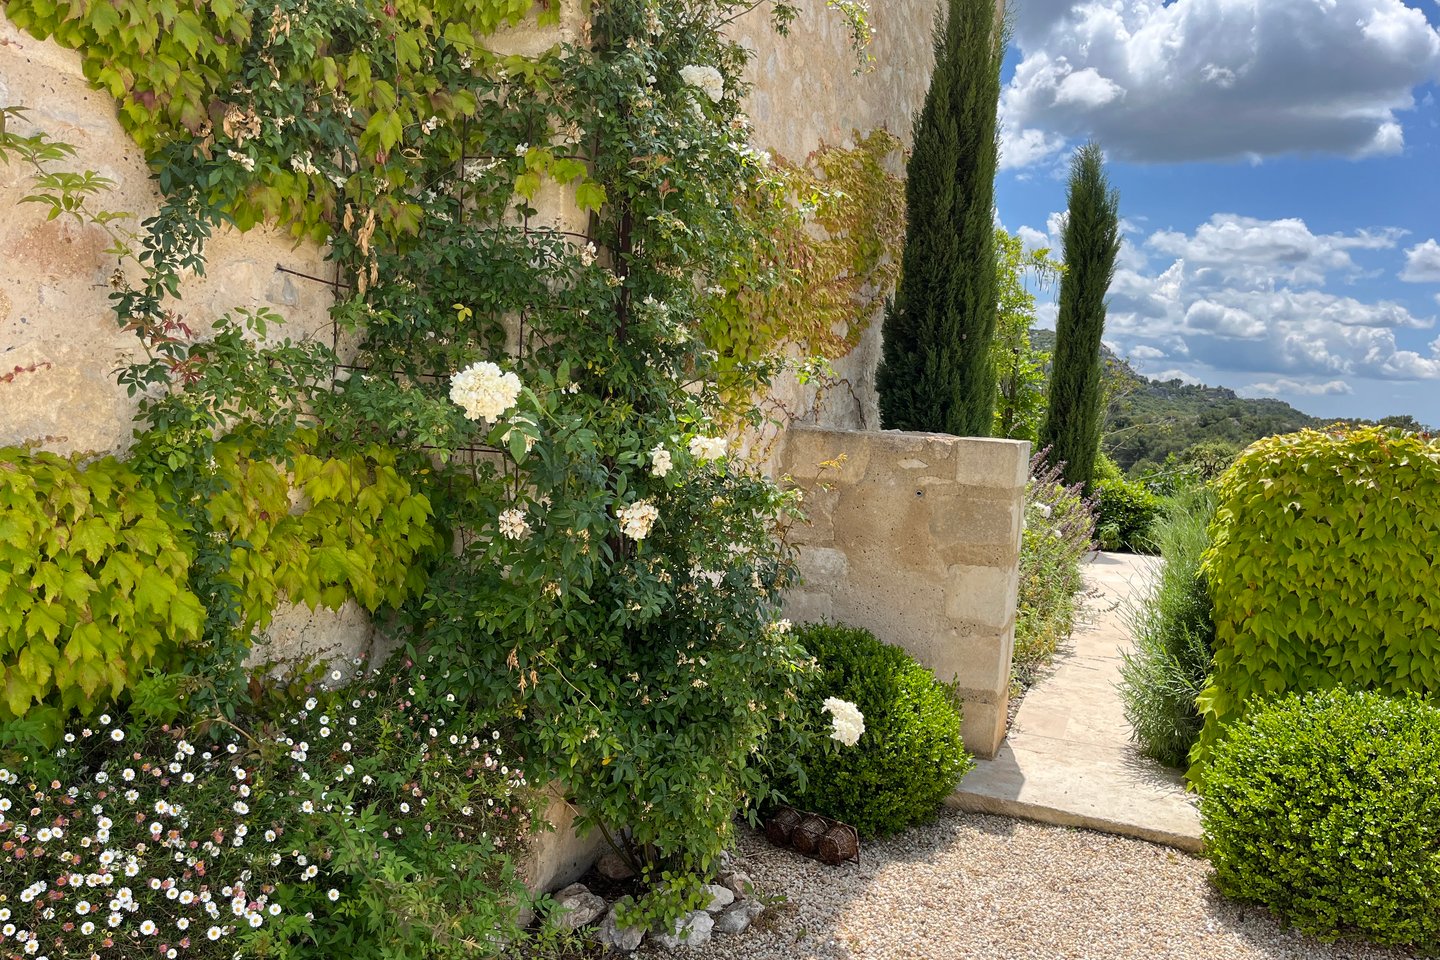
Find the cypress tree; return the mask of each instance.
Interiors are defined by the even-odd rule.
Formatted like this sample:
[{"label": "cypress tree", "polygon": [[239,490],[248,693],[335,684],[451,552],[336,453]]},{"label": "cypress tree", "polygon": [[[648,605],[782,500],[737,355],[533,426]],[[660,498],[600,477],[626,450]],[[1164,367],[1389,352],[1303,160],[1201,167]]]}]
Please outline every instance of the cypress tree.
[{"label": "cypress tree", "polygon": [[993,0],[950,0],[935,27],[935,69],[923,104],[914,121],[914,145],[907,171],[907,234],[902,256],[902,277],[884,318],[882,359],[876,376],[882,424],[890,428],[985,436],[992,429],[996,376],[990,350],[998,316],[993,215],[995,177],[998,160],[997,117],[1006,34]]},{"label": "cypress tree", "polygon": [[1040,445],[1049,447],[1051,463],[1065,462],[1064,475],[1068,483],[1083,483],[1088,493],[1093,479],[1102,426],[1101,344],[1106,314],[1106,300],[1121,242],[1117,192],[1111,188],[1103,166],[1103,154],[1098,144],[1090,143],[1080,149],[1072,160],[1068,189],[1068,218],[1062,233],[1062,252],[1065,269],[1061,281],[1053,363],[1045,423],[1040,436]]}]

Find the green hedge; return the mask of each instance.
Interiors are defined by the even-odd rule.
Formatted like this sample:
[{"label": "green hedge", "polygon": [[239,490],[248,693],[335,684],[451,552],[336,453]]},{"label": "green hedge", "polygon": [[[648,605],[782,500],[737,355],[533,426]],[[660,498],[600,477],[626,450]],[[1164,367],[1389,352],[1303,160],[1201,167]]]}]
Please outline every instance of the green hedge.
[{"label": "green hedge", "polygon": [[1333,433],[1311,431],[1263,440],[1249,448],[1217,484],[1220,501],[1204,566],[1213,601],[1216,634],[1213,672],[1198,702],[1206,724],[1192,761],[1192,778],[1203,779],[1203,766],[1226,725],[1243,715],[1247,703],[1258,697],[1338,686],[1397,694],[1413,691],[1432,698],[1440,694],[1440,606],[1435,603],[1440,566],[1440,440],[1376,428]]},{"label": "green hedge", "polygon": [[973,765],[960,737],[961,713],[956,692],[899,648],[883,643],[866,630],[810,623],[796,632],[798,641],[819,661],[822,677],[811,693],[816,703],[831,696],[856,703],[864,716],[865,730],[854,747],[818,742],[802,760],[807,780],[804,788],[781,791],[798,807],[850,823],[864,836],[886,835],[934,818],[942,803]]},{"label": "green hedge", "polygon": [[1413,695],[1398,701],[1376,694],[1333,690],[1268,704],[1237,725],[1215,751],[1202,808],[1205,843],[1219,889],[1233,897],[1262,903],[1305,931],[1328,939],[1355,931],[1379,942],[1440,948],[1440,711]]}]

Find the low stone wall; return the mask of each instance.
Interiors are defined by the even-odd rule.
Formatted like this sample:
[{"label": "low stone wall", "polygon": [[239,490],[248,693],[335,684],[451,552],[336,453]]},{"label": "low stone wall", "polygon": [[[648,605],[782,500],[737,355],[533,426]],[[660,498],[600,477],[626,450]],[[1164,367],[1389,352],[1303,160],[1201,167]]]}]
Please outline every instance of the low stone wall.
[{"label": "low stone wall", "polygon": [[963,738],[969,751],[992,758],[1005,734],[1018,583],[1018,564],[1030,446],[1027,442],[888,431],[864,432],[792,426],[779,460],[780,470],[804,490],[811,522],[792,531],[804,583],[787,597],[786,614],[793,620],[828,620],[868,629],[882,640],[904,648],[946,681],[956,681],[964,700]]}]

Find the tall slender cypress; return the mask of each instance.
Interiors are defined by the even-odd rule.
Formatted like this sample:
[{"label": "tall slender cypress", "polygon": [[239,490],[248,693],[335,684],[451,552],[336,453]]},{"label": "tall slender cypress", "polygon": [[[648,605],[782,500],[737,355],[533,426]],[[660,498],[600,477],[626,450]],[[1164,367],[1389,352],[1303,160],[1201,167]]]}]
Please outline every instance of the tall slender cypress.
[{"label": "tall slender cypress", "polygon": [[1106,316],[1106,300],[1121,243],[1118,192],[1112,189],[1104,170],[1102,150],[1093,142],[1081,148],[1072,160],[1068,191],[1068,216],[1062,235],[1064,271],[1060,288],[1055,345],[1046,419],[1040,437],[1041,446],[1049,446],[1051,463],[1065,462],[1064,475],[1069,483],[1083,483],[1088,492],[1093,478],[1102,426],[1101,344]]},{"label": "tall slender cypress", "polygon": [[998,313],[994,243],[994,183],[998,160],[997,119],[1005,38],[994,0],[950,0],[935,27],[935,68],[922,108],[914,120],[914,145],[907,172],[907,230],[900,283],[884,319],[882,360],[877,375],[881,419],[886,428],[987,436],[992,428],[996,377],[990,353]]}]

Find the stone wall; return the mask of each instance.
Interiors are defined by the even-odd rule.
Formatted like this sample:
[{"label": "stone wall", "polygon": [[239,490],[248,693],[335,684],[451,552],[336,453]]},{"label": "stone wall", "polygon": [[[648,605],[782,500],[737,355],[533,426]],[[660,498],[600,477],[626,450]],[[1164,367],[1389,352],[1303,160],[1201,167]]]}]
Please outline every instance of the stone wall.
[{"label": "stone wall", "polygon": [[829,620],[869,629],[882,640],[902,647],[946,681],[956,681],[964,701],[963,737],[970,752],[991,758],[1004,738],[1013,647],[1019,555],[1030,444],[1022,441],[961,438],[938,434],[851,431],[799,426],[790,429],[780,460],[781,470],[803,488],[811,522],[792,531],[804,583],[787,598],[786,612],[793,620]]},{"label": "stone wall", "polygon": [[[888,0],[870,5],[870,17],[876,36],[869,50],[875,61],[870,69],[857,72],[857,60],[840,17],[826,8],[823,0],[799,0],[800,14],[787,37],[778,37],[770,26],[765,5],[739,18],[730,35],[754,53],[746,79],[754,86],[747,105],[757,145],[799,163],[823,144],[851,146],[857,130],[862,136],[882,127],[897,135],[908,149],[912,142],[912,117],[922,104],[933,66],[932,32],[939,0]],[[830,392],[820,405],[818,421],[822,425],[874,430],[880,427],[874,375],[880,356],[880,318],[876,316],[853,351],[833,364],[846,385]],[[776,383],[774,394],[791,411],[810,408],[813,391],[784,376]]]}]

